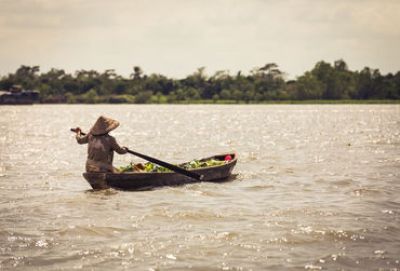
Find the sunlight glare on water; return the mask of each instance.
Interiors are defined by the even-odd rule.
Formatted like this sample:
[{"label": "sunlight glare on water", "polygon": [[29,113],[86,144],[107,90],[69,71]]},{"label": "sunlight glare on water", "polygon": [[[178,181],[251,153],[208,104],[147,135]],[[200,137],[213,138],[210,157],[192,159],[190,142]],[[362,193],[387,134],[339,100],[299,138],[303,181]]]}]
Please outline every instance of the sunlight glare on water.
[{"label": "sunlight glare on water", "polygon": [[[31,106],[0,106],[0,260],[0,270],[189,270],[400,270],[400,203],[399,199],[400,137],[400,105],[35,105]],[[140,192],[129,192],[110,189],[93,192],[82,176],[86,157],[86,146],[77,145],[69,128],[79,126],[87,132],[100,114],[120,120],[121,126],[112,133],[121,145],[172,163],[182,162],[235,150],[240,158],[234,171],[235,180],[225,183],[200,183]],[[118,166],[142,159],[127,155],[116,155],[114,164]]]}]

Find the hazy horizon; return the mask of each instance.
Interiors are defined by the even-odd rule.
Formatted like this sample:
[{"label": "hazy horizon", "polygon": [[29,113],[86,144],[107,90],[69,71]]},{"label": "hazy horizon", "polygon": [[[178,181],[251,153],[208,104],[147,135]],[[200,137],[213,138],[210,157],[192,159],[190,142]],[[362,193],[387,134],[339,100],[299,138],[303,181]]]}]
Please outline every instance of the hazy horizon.
[{"label": "hazy horizon", "polygon": [[240,70],[245,74],[255,67],[273,62],[292,79],[309,70],[320,60],[331,62],[338,59],[344,59],[352,70],[359,70],[366,66],[379,69],[383,73],[400,71],[400,29],[400,1],[388,0],[313,1],[309,0],[287,1],[254,0],[245,2],[233,0],[206,1],[182,0],[152,1],[82,1],[78,0],[66,1],[34,0],[20,1],[0,0],[0,75],[3,76],[15,71],[20,65],[38,65],[43,73],[52,68],[64,69],[68,74],[83,69],[92,69],[101,72],[107,69],[113,69],[125,77],[132,73],[132,66],[140,66],[146,74],[157,73],[176,78],[182,78],[194,72],[200,67],[206,67],[206,72],[209,76],[219,70],[228,70],[233,74]]}]

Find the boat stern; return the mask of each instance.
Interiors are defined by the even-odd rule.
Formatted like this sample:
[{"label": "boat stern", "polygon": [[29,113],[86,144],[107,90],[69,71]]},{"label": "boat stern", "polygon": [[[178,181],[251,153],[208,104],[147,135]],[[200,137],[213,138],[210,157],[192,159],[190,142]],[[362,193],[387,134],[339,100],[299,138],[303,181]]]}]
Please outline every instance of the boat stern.
[{"label": "boat stern", "polygon": [[91,186],[94,190],[99,190],[106,189],[110,188],[106,180],[106,174],[104,173],[83,173],[83,176]]}]

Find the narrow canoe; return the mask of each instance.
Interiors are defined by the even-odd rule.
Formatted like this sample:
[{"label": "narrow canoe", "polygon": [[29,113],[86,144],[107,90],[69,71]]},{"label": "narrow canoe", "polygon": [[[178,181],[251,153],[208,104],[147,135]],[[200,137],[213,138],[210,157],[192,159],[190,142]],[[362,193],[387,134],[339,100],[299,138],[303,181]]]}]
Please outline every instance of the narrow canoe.
[{"label": "narrow canoe", "polygon": [[[197,182],[200,182],[197,180],[175,172],[159,173],[127,172],[129,173],[83,173],[83,177],[88,181],[92,188],[96,190],[114,188],[124,190],[144,190],[164,186],[174,186]],[[228,180],[237,161],[237,153],[228,153],[226,154],[216,155],[199,160],[204,161],[211,159],[219,160],[223,161],[228,154],[232,157],[232,160],[226,162],[225,164],[216,166],[205,167],[189,170],[203,175],[205,177],[200,181],[211,182],[222,182]]]}]

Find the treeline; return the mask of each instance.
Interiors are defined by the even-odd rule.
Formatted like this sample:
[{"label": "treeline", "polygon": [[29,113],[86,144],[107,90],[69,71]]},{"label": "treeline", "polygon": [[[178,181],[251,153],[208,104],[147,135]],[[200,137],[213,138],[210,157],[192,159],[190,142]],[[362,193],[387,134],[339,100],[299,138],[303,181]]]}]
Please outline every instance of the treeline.
[{"label": "treeline", "polygon": [[0,90],[8,90],[14,85],[20,85],[25,89],[40,91],[40,101],[44,103],[170,103],[212,101],[217,102],[262,102],[274,100],[298,100],[385,99],[400,99],[400,72],[383,75],[379,70],[366,67],[360,71],[351,71],[344,60],[337,60],[332,64],[322,61],[318,62],[311,71],[306,72],[295,80],[285,80],[285,76],[275,63],[267,64],[260,68],[255,68],[245,75],[240,71],[233,75],[226,71],[219,71],[210,76],[206,75],[205,68],[200,68],[192,74],[182,79],[173,79],[160,74],[154,74],[146,75],[139,66],[135,66],[129,78],[120,76],[113,70],[107,70],[102,73],[92,70],[80,70],[71,75],[60,69],[52,69],[45,73],[40,73],[40,66],[22,66],[14,73],[1,77],[0,84]]}]

